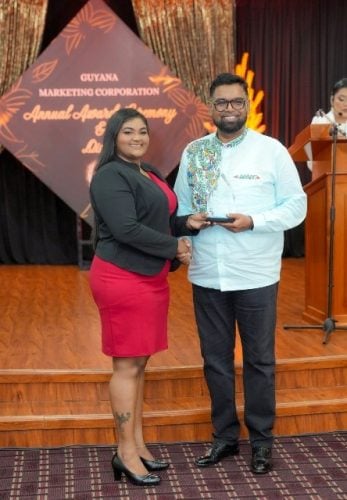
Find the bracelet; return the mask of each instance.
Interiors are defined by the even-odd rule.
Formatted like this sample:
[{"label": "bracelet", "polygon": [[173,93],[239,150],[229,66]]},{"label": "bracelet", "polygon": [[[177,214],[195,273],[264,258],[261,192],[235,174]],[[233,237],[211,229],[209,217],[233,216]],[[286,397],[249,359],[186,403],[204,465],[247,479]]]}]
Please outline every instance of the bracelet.
[{"label": "bracelet", "polygon": [[250,220],[249,230],[253,230],[254,229],[254,225],[253,218],[250,216],[248,216]]}]

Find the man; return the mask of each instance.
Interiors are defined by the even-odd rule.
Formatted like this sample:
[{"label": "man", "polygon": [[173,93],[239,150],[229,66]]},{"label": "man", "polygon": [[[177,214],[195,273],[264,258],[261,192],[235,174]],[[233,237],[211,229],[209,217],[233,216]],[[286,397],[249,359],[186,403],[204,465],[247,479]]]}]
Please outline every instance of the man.
[{"label": "man", "polygon": [[227,222],[214,222],[195,237],[192,243],[192,257],[188,276],[193,285],[194,307],[204,365],[204,371],[211,399],[211,414],[214,431],[212,447],[208,454],[195,460],[198,466],[203,467],[215,464],[225,457],[238,454],[239,422],[236,411],[234,359],[235,329],[237,324],[242,344],[245,406],[244,416],[252,448],[251,470],[257,474],[265,474],[272,469],[273,426],[275,415],[275,364],[274,341],[277,294],[285,230],[295,227],[304,220],[306,213],[306,198],[295,165],[285,147],[278,141],[249,129],[245,126],[249,107],[247,82],[237,75],[222,73],[212,83],[210,89],[210,106],[212,119],[217,128],[216,132],[192,142],[184,149],[175,186],[179,201],[179,215],[205,211],[209,216],[228,217]]}]

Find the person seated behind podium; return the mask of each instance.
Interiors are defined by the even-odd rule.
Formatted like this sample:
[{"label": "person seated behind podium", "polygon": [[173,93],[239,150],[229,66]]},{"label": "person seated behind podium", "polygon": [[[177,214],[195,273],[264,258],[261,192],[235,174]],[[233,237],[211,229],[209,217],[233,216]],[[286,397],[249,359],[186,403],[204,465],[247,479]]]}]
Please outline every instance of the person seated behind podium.
[{"label": "person seated behind podium", "polygon": [[111,460],[115,480],[120,480],[123,473],[134,485],[152,486],[160,483],[160,476],[151,472],[167,469],[169,463],[154,459],[144,440],[142,425],[142,416],[145,370],[149,357],[156,352],[167,349],[167,320],[169,297],[167,277],[172,261],[177,258],[181,263],[188,264],[190,260],[190,245],[187,239],[179,239],[175,236],[193,235],[206,224],[203,215],[176,216],[177,198],[158,170],[141,160],[149,147],[149,133],[147,119],[135,109],[120,109],[107,121],[102,149],[90,187],[90,196],[96,223],[95,252],[90,271],[90,287],[100,314],[102,329],[102,351],[113,359],[113,372],[110,382],[110,401],[117,429],[118,443],[117,451]]},{"label": "person seated behind podium", "polygon": [[329,112],[325,115],[320,116],[319,114],[314,116],[311,123],[313,124],[330,123],[334,123],[338,124],[340,131],[345,134],[347,133],[347,78],[343,78],[336,82],[333,87],[331,91],[330,100],[331,108]]},{"label": "person seated behind podium", "polygon": [[[342,78],[333,85],[330,96],[330,103],[331,107],[329,112],[326,115],[319,110],[312,119],[311,124],[338,124],[338,131],[343,135],[347,134],[347,78]],[[311,172],[312,171],[313,165],[311,160],[307,161],[307,162],[307,166]]]}]

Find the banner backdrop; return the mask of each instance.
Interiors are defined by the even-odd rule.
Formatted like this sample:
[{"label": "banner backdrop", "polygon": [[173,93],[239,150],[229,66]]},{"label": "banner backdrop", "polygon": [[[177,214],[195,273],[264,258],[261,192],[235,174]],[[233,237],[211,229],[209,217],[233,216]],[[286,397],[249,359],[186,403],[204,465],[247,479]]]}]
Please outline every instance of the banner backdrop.
[{"label": "banner backdrop", "polygon": [[90,0],[34,63],[0,100],[0,142],[44,183],[70,206],[74,211],[91,224],[92,218],[89,202],[89,183],[102,142],[102,137],[107,119],[122,106],[136,108],[148,118],[150,127],[150,147],[145,160],[161,170],[164,175],[168,175],[178,163],[183,148],[188,142],[209,132],[212,126],[207,107],[195,96],[184,88],[182,84],[102,0]]}]

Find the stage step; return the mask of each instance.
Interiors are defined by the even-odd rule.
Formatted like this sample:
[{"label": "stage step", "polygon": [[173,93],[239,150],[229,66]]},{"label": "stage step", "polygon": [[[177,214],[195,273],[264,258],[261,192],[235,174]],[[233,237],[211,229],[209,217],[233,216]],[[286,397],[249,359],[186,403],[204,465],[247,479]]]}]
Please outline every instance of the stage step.
[{"label": "stage step", "polygon": [[[25,446],[31,447],[88,444],[111,444],[115,442],[114,425],[108,398],[109,371],[88,371],[2,370],[0,376],[0,447]],[[277,416],[275,430],[275,435],[288,435],[339,430],[347,428],[347,356],[333,356],[332,357],[279,360],[277,364]],[[209,398],[201,367],[149,369],[146,373],[146,389],[144,411],[144,424],[146,440],[150,442],[203,441],[211,439],[210,409]],[[240,418],[243,419],[242,368],[237,366],[237,402]],[[248,435],[242,423],[241,433],[244,438]]]}]

